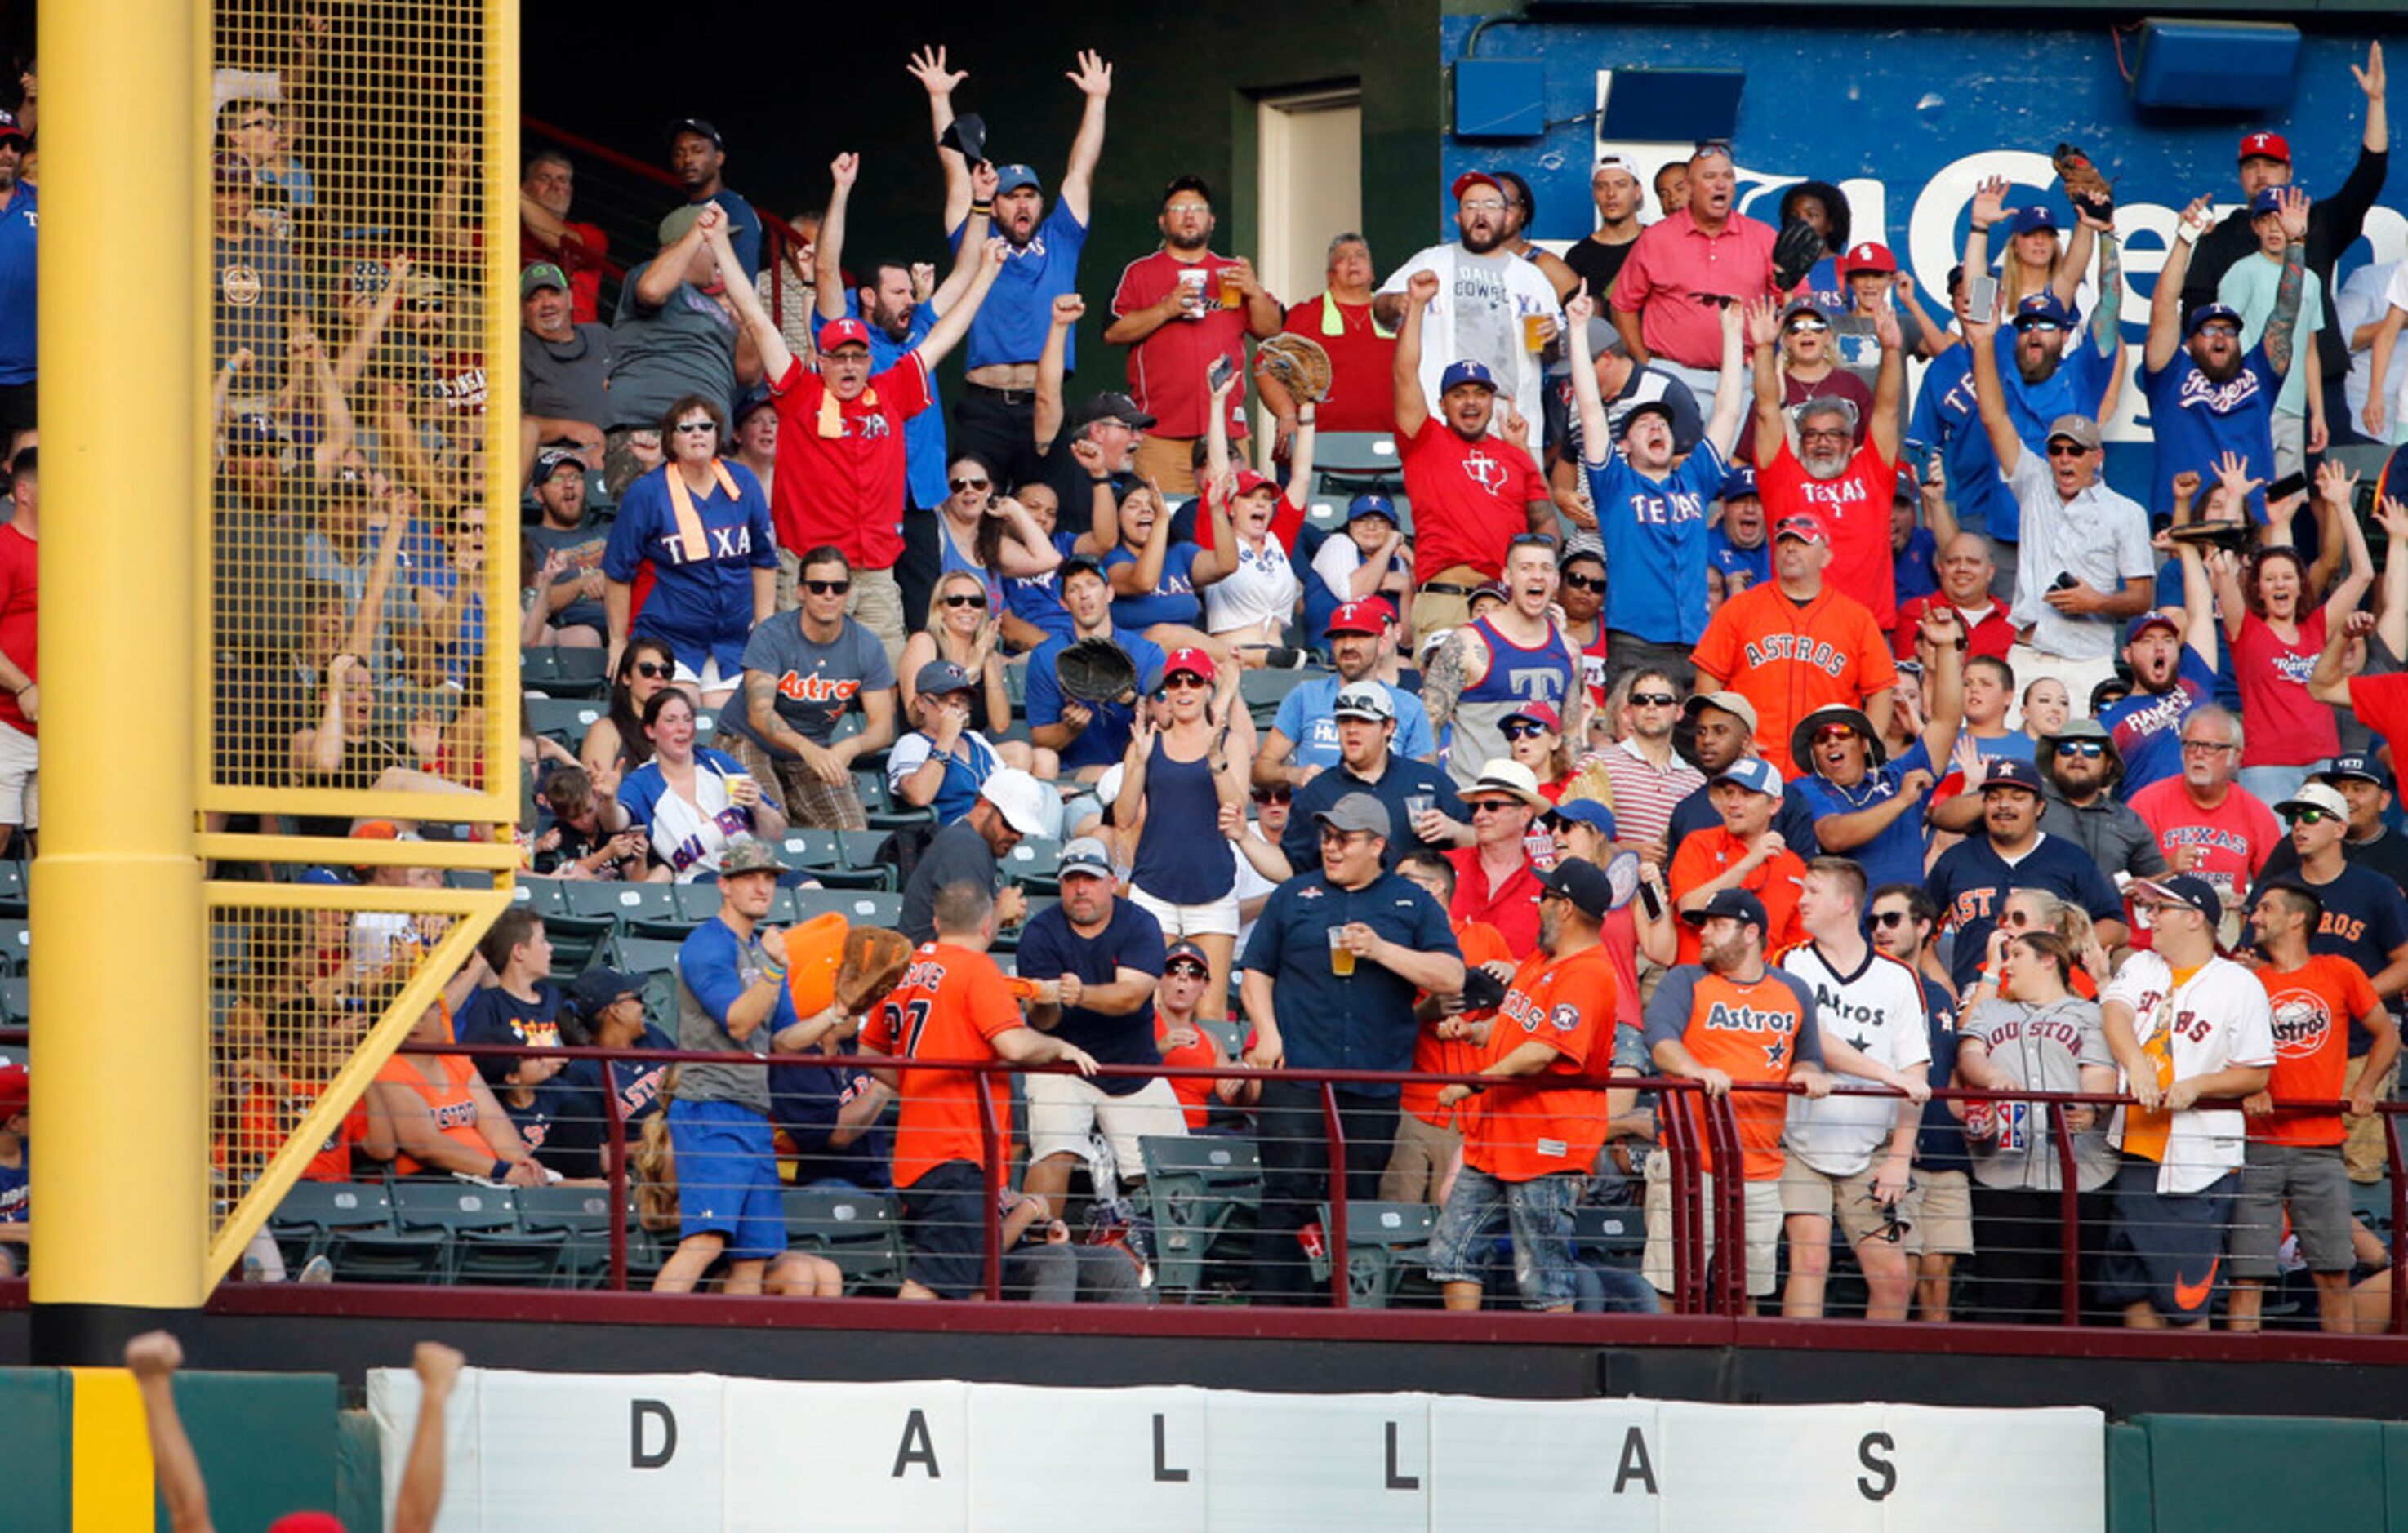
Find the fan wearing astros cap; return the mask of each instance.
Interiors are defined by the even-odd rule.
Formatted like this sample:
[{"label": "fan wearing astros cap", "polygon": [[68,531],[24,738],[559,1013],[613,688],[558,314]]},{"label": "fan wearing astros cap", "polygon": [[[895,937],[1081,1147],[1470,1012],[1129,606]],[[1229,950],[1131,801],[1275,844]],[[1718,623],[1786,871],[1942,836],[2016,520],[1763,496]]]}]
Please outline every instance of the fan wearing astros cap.
[{"label": "fan wearing astros cap", "polygon": [[[1700,694],[1732,690],[1752,703],[1757,714],[1756,739],[1760,752],[1787,778],[1804,769],[1790,758],[1791,735],[1797,724],[1819,707],[1835,704],[1862,709],[1876,738],[1887,735],[1898,676],[1883,627],[1866,604],[1826,585],[1825,571],[1834,558],[1828,525],[1814,510],[1797,510],[1773,522],[1775,580],[1734,595],[1717,610],[1695,653]],[[1885,512],[1882,546],[1886,559]]]}]

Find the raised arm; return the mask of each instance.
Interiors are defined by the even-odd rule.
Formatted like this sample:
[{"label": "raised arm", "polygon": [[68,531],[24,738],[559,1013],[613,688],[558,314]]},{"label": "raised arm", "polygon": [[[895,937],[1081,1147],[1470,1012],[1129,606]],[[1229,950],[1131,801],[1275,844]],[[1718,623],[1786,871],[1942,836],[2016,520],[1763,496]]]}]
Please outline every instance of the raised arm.
[{"label": "raised arm", "polygon": [[2120,315],[2123,289],[2119,244],[2112,223],[2098,219],[2086,208],[2076,206],[2080,226],[2095,234],[2097,244],[2097,292],[2089,339],[2101,357],[2113,357],[2121,342]]},{"label": "raised arm", "polygon": [[992,230],[992,205],[997,183],[997,174],[992,163],[982,162],[971,169],[972,199],[953,265],[943,281],[924,300],[939,318],[962,302],[976,277],[981,251]]},{"label": "raised arm", "polygon": [[2332,511],[2332,520],[2338,523],[2348,569],[2327,596],[2324,608],[2329,624],[2336,623],[2357,609],[2372,582],[2374,571],[2371,552],[2352,505],[2358,477],[2336,460],[2328,458],[2318,468],[2317,485],[2322,503]]},{"label": "raised arm", "polygon": [[2295,334],[2304,290],[2305,274],[2305,244],[2311,198],[2298,186],[2287,186],[2278,193],[2278,216],[2286,238],[2283,268],[2278,284],[2276,303],[2262,337],[2269,363],[2278,374],[2287,375],[2292,364]]},{"label": "raised arm", "polygon": [[2090,265],[2099,226],[2076,204],[2077,221],[2068,238],[2063,256],[2050,283],[2050,292],[2069,308],[2073,306],[2083,274]]},{"label": "raised arm", "polygon": [[388,262],[385,284],[354,330],[352,337],[337,358],[335,372],[337,383],[348,393],[362,376],[398,305],[405,281],[413,267],[410,256],[396,255]]},{"label": "raised arm", "polygon": [[1964,323],[1981,424],[1990,440],[2002,475],[2011,476],[2022,460],[2024,448],[2008,409],[1997,358],[1997,323],[1991,317],[1976,317],[1969,311]]},{"label": "raised arm", "polygon": [[1597,380],[1589,342],[1588,326],[1597,306],[1584,284],[1566,304],[1570,368],[1574,402],[1581,428],[1584,463],[1600,468],[1612,460],[1612,447],[1608,437],[1608,420]]},{"label": "raised arm", "polygon": [[931,373],[964,337],[1000,271],[1006,251],[1004,240],[991,237],[983,243],[978,270],[960,304],[941,316],[914,351]]},{"label": "raised arm", "polygon": [[1437,298],[1442,283],[1435,271],[1421,271],[1412,276],[1398,322],[1398,340],[1393,358],[1392,376],[1397,437],[1407,440],[1415,436],[1429,418],[1427,403],[1419,377],[1424,341],[1424,321],[1428,306]]},{"label": "raised arm", "polygon": [[1092,180],[1105,141],[1107,103],[1111,88],[1112,67],[1092,49],[1080,52],[1077,68],[1066,74],[1085,98],[1080,125],[1071,148],[1060,191],[1061,202],[1082,225],[1089,223]]},{"label": "raised arm", "polygon": [[[849,151],[838,155],[830,163],[832,187],[814,248],[815,305],[818,321],[832,322],[845,318],[847,294],[841,262],[850,194],[858,176],[859,155]],[[782,365],[769,374],[773,379],[784,376]]]},{"label": "raised arm", "polygon": [[2373,635],[2395,659],[2408,658],[2408,507],[2393,497],[2382,497],[2373,510],[2376,523],[2386,534],[2386,551]]},{"label": "raised arm", "polygon": [[123,1351],[124,1363],[133,1377],[143,1410],[159,1499],[174,1533],[211,1533],[213,1525],[203,1474],[173,1397],[173,1376],[184,1361],[180,1345],[170,1332],[156,1329],[129,1340]]},{"label": "raised arm", "polygon": [[999,496],[990,502],[986,514],[1003,517],[1007,522],[1008,535],[1002,541],[996,561],[1003,574],[1016,578],[1038,577],[1051,572],[1060,565],[1063,557],[1050,537],[1020,501],[1010,496]]},{"label": "raised arm", "polygon": [[1752,357],[1752,377],[1756,427],[1753,454],[1759,468],[1773,463],[1786,440],[1786,422],[1782,409],[1783,390],[1778,369],[1778,311],[1771,299],[1760,296],[1749,302],[1746,313],[1747,338]]},{"label": "raised arm", "polygon": [[2143,357],[2145,368],[2154,374],[2170,365],[2181,345],[2182,291],[2196,242],[2212,222],[2212,205],[2206,196],[2195,198],[2182,212],[2152,294],[2149,326]]},{"label": "raised arm", "polygon": [[1722,359],[1711,414],[1704,434],[1727,462],[1733,453],[1741,426],[1750,404],[1748,395],[1754,380],[1748,376],[1744,313],[1737,305],[1728,305],[1721,309]]},{"label": "raised arm", "polygon": [[[724,291],[742,328],[749,334],[759,355],[763,375],[773,387],[782,382],[796,360],[780,329],[750,282],[738,280],[724,283]],[[709,241],[724,271],[739,269],[725,226],[715,207],[707,208],[695,226]],[[823,279],[821,290],[822,297],[834,291],[841,301],[840,279],[832,287]],[[830,247],[824,231],[819,249],[824,251]],[[660,259],[668,260],[668,251]]]},{"label": "raised arm", "polygon": [[1049,451],[1068,414],[1064,396],[1065,361],[1068,336],[1084,313],[1084,300],[1075,292],[1054,298],[1048,334],[1040,351],[1033,407],[1033,442],[1040,455]]},{"label": "raised arm", "polygon": [[[952,71],[948,66],[946,50],[942,44],[915,50],[906,70],[921,82],[928,97],[932,124],[931,143],[938,142],[955,119],[952,99],[953,90],[967,78],[967,71]],[[946,180],[942,227],[949,234],[965,219],[973,199],[968,163],[958,151],[939,145],[938,151]]]},{"label": "raised arm", "polygon": [[1876,379],[1869,438],[1885,463],[1895,464],[1898,457],[1900,428],[1900,401],[1903,391],[1903,342],[1896,311],[1886,305],[1876,311],[1874,318],[1876,336],[1881,348],[1881,358]]}]

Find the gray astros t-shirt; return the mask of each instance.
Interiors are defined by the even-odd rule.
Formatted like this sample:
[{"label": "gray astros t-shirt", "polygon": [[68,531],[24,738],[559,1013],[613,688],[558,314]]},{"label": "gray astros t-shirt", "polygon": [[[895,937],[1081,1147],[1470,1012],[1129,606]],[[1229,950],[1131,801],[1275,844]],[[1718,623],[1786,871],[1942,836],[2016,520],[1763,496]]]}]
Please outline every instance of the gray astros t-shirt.
[{"label": "gray astros t-shirt", "polygon": [[[776,710],[782,720],[814,744],[826,746],[838,723],[861,693],[895,687],[896,678],[882,643],[857,622],[845,617],[837,639],[822,645],[802,633],[800,614],[790,611],[774,614],[752,631],[742,655],[743,668],[769,676],[776,688]],[[768,749],[737,709],[724,715],[742,733]]]}]

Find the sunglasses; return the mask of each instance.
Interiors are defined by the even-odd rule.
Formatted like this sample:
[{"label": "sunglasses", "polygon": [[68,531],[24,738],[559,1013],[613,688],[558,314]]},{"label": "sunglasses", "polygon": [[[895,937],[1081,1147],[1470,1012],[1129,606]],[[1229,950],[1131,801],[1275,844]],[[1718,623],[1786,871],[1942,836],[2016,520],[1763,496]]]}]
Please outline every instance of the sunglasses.
[{"label": "sunglasses", "polygon": [[1813,737],[1813,742],[1818,744],[1834,741],[1845,741],[1857,738],[1857,732],[1854,727],[1843,724],[1826,725],[1816,730]]},{"label": "sunglasses", "polygon": [[2057,742],[2054,752],[2060,757],[2071,755],[2090,759],[2102,758],[2105,752],[2105,742],[2093,740],[2069,740]]},{"label": "sunglasses", "polygon": [[1182,963],[1169,964],[1165,972],[1169,977],[1183,977],[1197,980],[1209,980],[1209,969],[1190,963]]},{"label": "sunglasses", "polygon": [[2308,807],[2291,811],[2286,818],[2290,824],[2307,824],[2312,825],[2330,821],[2337,821],[2341,818],[2321,808]]},{"label": "sunglasses", "polygon": [[1911,912],[1899,910],[1874,912],[1870,919],[1874,926],[1886,929],[1899,927],[1911,920]]},{"label": "sunglasses", "polygon": [[1211,687],[1211,683],[1192,672],[1179,672],[1167,679],[1163,683],[1164,691],[1186,689],[1205,690]]},{"label": "sunglasses", "polygon": [[943,606],[953,609],[982,609],[988,604],[984,594],[956,594],[941,598]]},{"label": "sunglasses", "polygon": [[707,420],[695,422],[684,422],[677,423],[674,429],[678,434],[685,435],[710,433],[716,431],[716,423]]},{"label": "sunglasses", "polygon": [[1828,322],[1818,318],[1801,317],[1791,321],[1784,327],[1786,334],[1795,335],[1806,332],[1825,332],[1830,328]]},{"label": "sunglasses", "polygon": [[849,579],[838,580],[806,580],[803,583],[805,589],[810,594],[820,595],[844,595],[849,593],[853,582]]},{"label": "sunglasses", "polygon": [[959,493],[969,490],[983,490],[990,487],[992,481],[986,478],[956,478],[949,480],[948,483],[953,492]]},{"label": "sunglasses", "polygon": [[1541,737],[1550,732],[1543,725],[1533,722],[1516,721],[1506,724],[1502,728],[1503,738],[1512,741]]},{"label": "sunglasses", "polygon": [[1603,593],[1607,588],[1604,578],[1567,574],[1562,577],[1563,584],[1567,587],[1593,593]]},{"label": "sunglasses", "polygon": [[1257,804],[1276,804],[1292,802],[1294,789],[1284,785],[1253,790],[1251,796]]},{"label": "sunglasses", "polygon": [[2063,457],[2070,458],[2084,456],[2089,450],[2078,444],[2052,440],[2046,446],[2046,455],[2052,459]]},{"label": "sunglasses", "polygon": [[1517,800],[1481,800],[1468,805],[1469,811],[1475,817],[1484,814],[1500,812],[1521,806]]},{"label": "sunglasses", "polygon": [[634,667],[636,673],[646,678],[666,680],[674,678],[674,666],[666,663],[638,661]]},{"label": "sunglasses", "polygon": [[1635,694],[1630,695],[1628,701],[1632,707],[1659,708],[1677,706],[1679,699],[1675,695],[1659,693]]}]

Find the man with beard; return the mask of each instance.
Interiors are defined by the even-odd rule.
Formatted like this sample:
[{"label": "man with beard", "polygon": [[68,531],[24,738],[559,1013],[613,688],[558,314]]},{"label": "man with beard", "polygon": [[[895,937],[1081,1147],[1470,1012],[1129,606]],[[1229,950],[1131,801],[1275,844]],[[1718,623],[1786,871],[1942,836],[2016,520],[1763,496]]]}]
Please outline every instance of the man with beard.
[{"label": "man with beard", "polygon": [[1097,639],[1116,645],[1127,656],[1138,681],[1160,675],[1166,660],[1163,651],[1140,633],[1119,626],[1112,621],[1111,587],[1099,566],[1088,556],[1076,555],[1066,561],[1060,572],[1061,601],[1071,624],[1068,636],[1052,636],[1031,652],[1026,671],[1024,712],[1033,745],[1056,752],[1061,772],[1083,781],[1094,781],[1124,758],[1133,728],[1137,698],[1087,702],[1064,695],[1055,668],[1060,655],[1073,643]]},{"label": "man with beard", "polygon": [[1611,294],[1614,280],[1641,232],[1640,214],[1644,195],[1634,165],[1621,154],[1602,155],[1592,173],[1590,184],[1597,215],[1597,229],[1565,251],[1564,261],[1600,301]]},{"label": "man with beard", "polygon": [[[2182,317],[2179,295],[2194,246],[2210,219],[2209,198],[2197,198],[2181,215],[2154,293],[2142,379],[2157,447],[2151,515],[2162,521],[2173,512],[2173,476],[2187,471],[2210,480],[2220,456],[2231,452],[2263,473],[2274,464],[2272,410],[2292,360],[2305,277],[2305,241],[2311,204],[2305,192],[2288,186],[2279,193],[2275,211],[2286,242],[2274,308],[2258,345],[2243,350],[2243,318],[2232,308],[2211,302]],[[2262,485],[2250,490],[2248,507],[2252,521],[2262,524],[2268,516]]]},{"label": "man with beard", "polygon": [[1400,754],[1426,762],[1435,759],[1436,748],[1427,713],[1417,695],[1380,681],[1375,674],[1387,621],[1383,603],[1375,598],[1346,603],[1332,614],[1327,631],[1336,674],[1316,677],[1293,687],[1282,700],[1271,727],[1256,752],[1252,779],[1258,787],[1283,782],[1299,788],[1340,758],[1335,706],[1340,690],[1360,682],[1383,688],[1395,705],[1397,728],[1392,746]]},{"label": "man with beard", "polygon": [[[2013,326],[2012,348],[2001,338],[2000,362],[2003,372],[2010,349],[2014,371],[2005,394],[2017,433],[2028,450],[2040,449],[2047,423],[2066,413],[2098,417],[2114,380],[2120,339],[2120,310],[2124,286],[2117,241],[2112,226],[2077,202],[2081,222],[2067,259],[2076,254],[2085,231],[2097,244],[2096,310],[2085,339],[2067,345],[2076,319],[2066,299],[2050,288],[2023,295],[2005,321]],[[1978,273],[1992,269],[1988,244],[1991,229],[2005,221],[2010,231],[2022,229],[2002,206],[2009,182],[1994,177],[1979,186],[1969,210],[1970,226],[1962,270]],[[1959,316],[1970,339],[1973,322],[1994,330],[2000,316],[1984,313]]]},{"label": "man with beard", "polygon": [[1980,533],[1958,531],[1942,544],[1938,564],[1939,590],[1901,603],[1893,638],[1893,652],[1900,659],[1914,658],[1921,617],[1934,608],[1954,608],[1970,639],[1969,658],[2008,659],[2016,636],[2006,607],[1995,599],[1992,593],[1996,566],[1991,542]]},{"label": "man with beard", "polygon": [[533,427],[539,445],[572,447],[585,466],[598,468],[603,464],[603,427],[612,417],[607,392],[613,359],[611,333],[608,326],[573,321],[572,279],[556,265],[546,262],[527,266],[521,279],[523,325],[525,333],[522,347],[522,405],[523,424]]},{"label": "man with beard", "polygon": [[1475,587],[1498,578],[1514,539],[1526,534],[1552,543],[1557,509],[1530,453],[1528,423],[1508,398],[1500,436],[1490,435],[1497,413],[1499,377],[1486,364],[1469,359],[1450,363],[1440,376],[1434,412],[1423,381],[1426,316],[1455,306],[1444,296],[1439,274],[1426,270],[1412,275],[1391,377],[1396,412],[1396,437],[1415,527],[1415,595],[1412,615],[1415,629],[1427,635],[1463,623]]},{"label": "man with beard", "polygon": [[1688,163],[1687,205],[1641,233],[1617,279],[1612,297],[1613,321],[1633,363],[1665,365],[1702,398],[1714,393],[1721,351],[1716,306],[1759,299],[1775,292],[1773,248],[1776,233],[1767,224],[1734,211],[1736,170],[1727,143],[1701,143]]},{"label": "man with beard", "polygon": [[1553,539],[1526,535],[1513,540],[1503,566],[1507,605],[1455,629],[1424,666],[1423,698],[1432,726],[1445,740],[1448,772],[1459,787],[1472,783],[1487,762],[1511,757],[1510,746],[1502,732],[1504,721],[1521,707],[1542,701],[1559,710],[1565,738],[1584,739],[1587,709],[1581,659],[1550,614],[1557,581]]},{"label": "man with beard", "polygon": [[608,528],[585,516],[585,469],[576,454],[551,449],[539,454],[531,484],[539,509],[539,523],[524,528],[522,536],[542,555],[539,569],[552,572],[540,598],[547,609],[539,642],[580,648],[598,648],[606,641],[608,623],[602,600],[606,582],[599,567],[608,543]]},{"label": "man with beard", "polygon": [[[2136,811],[2117,798],[2115,790],[2124,773],[2123,762],[2108,731],[2095,719],[2072,718],[2055,735],[2039,742],[2035,759],[2042,775],[2044,805],[2040,823],[2043,833],[2079,845],[2112,881],[2121,874],[2137,879],[2160,877],[2171,871],[2153,831]],[[1977,805],[1962,828],[1969,828],[1978,813]]]},{"label": "man with beard", "polygon": [[1921,738],[1903,754],[1892,760],[1863,712],[1842,704],[1818,709],[1799,722],[1790,745],[1803,773],[1798,786],[1814,812],[1816,837],[1825,852],[1854,857],[1875,883],[1918,881],[1925,866],[1924,812],[1941,768],[1955,742],[1963,707],[1962,664],[1956,646],[1956,627],[1946,608],[1925,614],[1925,632],[1935,652],[1930,716]]},{"label": "man with beard", "polygon": [[2040,888],[2082,908],[2091,916],[2099,942],[2111,952],[2126,944],[2129,934],[2118,892],[2078,844],[2043,835],[2038,824],[2042,800],[2040,774],[2030,763],[2007,759],[1990,763],[1981,790],[1985,814],[1982,831],[1946,851],[1932,867],[1927,888],[1956,934],[1950,981],[1962,996],[1981,968],[2011,889]]},{"label": "man with beard", "polygon": [[2181,766],[2178,726],[2192,709],[2213,697],[2214,686],[2214,620],[2211,602],[2202,599],[2198,611],[2186,612],[2185,631],[2161,610],[2145,611],[2128,623],[2123,656],[2132,677],[2134,690],[2098,714],[2125,763],[2124,795],[2176,774]]},{"label": "man with beard", "polygon": [[566,154],[548,149],[529,157],[520,187],[521,262],[523,267],[540,264],[554,265],[566,274],[570,322],[580,326],[597,322],[599,284],[607,264],[609,240],[598,225],[569,220],[574,192],[574,167]]},{"label": "man with beard", "polygon": [[[1462,362],[1483,366],[1516,414],[1537,421],[1542,413],[1541,346],[1557,332],[1558,296],[1544,273],[1506,250],[1508,224],[1507,194],[1496,177],[1473,170],[1455,180],[1458,241],[1420,251],[1388,277],[1372,302],[1376,321],[1393,328],[1411,325],[1410,314],[1426,307],[1431,344],[1416,349],[1423,415],[1444,414],[1448,369]],[[1426,299],[1417,279],[1426,273],[1435,280]],[[1401,437],[1407,430],[1400,401],[1398,428]],[[1539,344],[1531,344],[1530,325],[1540,330]]]},{"label": "man with beard", "polygon": [[2128,802],[2157,837],[2173,872],[2200,876],[2229,907],[2238,909],[2284,834],[2268,806],[2236,781],[2243,736],[2240,717],[2210,703],[2191,710],[2180,724],[2180,774],[2129,793]]},{"label": "man with beard", "polygon": [[[888,370],[908,351],[924,342],[939,320],[959,303],[974,279],[990,222],[978,207],[992,204],[996,173],[984,162],[970,170],[973,200],[951,273],[924,303],[915,299],[910,265],[892,258],[872,259],[859,274],[859,286],[847,288],[842,260],[850,196],[858,177],[859,156],[845,152],[831,163],[833,188],[814,247],[816,324],[851,318],[862,322],[867,331],[872,376]],[[924,610],[939,567],[938,509],[947,495],[947,442],[941,400],[933,373],[929,380],[930,408],[910,418],[903,426],[907,502],[896,509],[904,525],[905,553],[896,569],[906,623],[916,623]],[[796,552],[781,550],[781,566],[791,566]],[[763,480],[774,495],[774,480]]]},{"label": "man with beard", "polygon": [[[1216,220],[1211,189],[1201,178],[1183,174],[1168,183],[1157,218],[1161,248],[1125,266],[1111,302],[1112,322],[1104,334],[1105,342],[1126,348],[1130,396],[1158,423],[1138,450],[1138,472],[1169,493],[1188,495],[1197,489],[1190,460],[1194,444],[1205,436],[1214,405],[1208,375],[1219,364],[1243,372],[1246,337],[1276,334],[1283,313],[1243,257],[1224,257],[1209,249]],[[1227,430],[1232,443],[1247,437],[1242,388],[1231,392]],[[1232,289],[1240,301],[1233,308],[1227,300]]]},{"label": "man with beard", "polygon": [[740,279],[749,283],[761,273],[763,236],[760,219],[746,198],[725,187],[722,173],[726,156],[721,133],[708,121],[690,117],[676,124],[670,135],[671,169],[684,190],[688,206],[715,205],[723,210]]},{"label": "man with beard", "polygon": [[[1312,863],[1316,814],[1349,794],[1361,793],[1374,797],[1387,808],[1394,829],[1391,862],[1415,850],[1452,848],[1455,830],[1471,818],[1443,769],[1402,754],[1398,751],[1397,694],[1383,682],[1368,678],[1340,686],[1332,709],[1340,756],[1330,766],[1314,774],[1295,793],[1293,812],[1279,843],[1292,868],[1307,868]],[[1426,839],[1415,821],[1416,801],[1426,801],[1419,823],[1431,832]]]},{"label": "man with beard", "polygon": [[[1712,800],[1711,783],[1742,759],[1757,755],[1758,718],[1755,705],[1739,692],[1722,691],[1689,697],[1682,711],[1694,727],[1693,759],[1704,781],[1673,807],[1663,835],[1668,861],[1689,834],[1721,825],[1723,817]],[[1808,859],[1821,852],[1813,810],[1797,781],[1786,782],[1773,823],[1788,849]]]},{"label": "man with beard", "polygon": [[[953,450],[982,456],[1009,483],[1042,477],[1033,435],[1038,363],[1050,333],[1054,300],[1077,290],[1077,269],[1088,231],[1093,176],[1103,147],[1112,70],[1097,53],[1087,50],[1068,77],[1085,99],[1054,207],[1048,210],[1038,176],[1026,164],[999,165],[991,198],[992,229],[1006,244],[1005,269],[996,281],[996,301],[971,327],[965,356],[965,395],[954,410]],[[950,70],[943,47],[915,52],[908,68],[928,93],[934,138],[946,180],[944,224],[953,244],[971,244],[968,222],[977,199],[968,158],[940,140],[956,120],[952,95],[968,72]],[[1074,337],[1065,337],[1063,370],[1076,371]]]},{"label": "man with beard", "polygon": [[[1842,393],[1816,392],[1786,410],[1775,356],[1780,336],[1770,302],[1751,303],[1747,316],[1754,361],[1756,437],[1753,454],[1767,517],[1777,528],[1795,512],[1818,517],[1830,542],[1830,584],[1869,609],[1885,634],[1896,621],[1895,564],[1890,546],[1890,510],[1898,478],[1899,410],[1903,369],[1896,315],[1885,309],[1874,318],[1883,354],[1867,421],[1854,399]],[[1790,324],[1828,324],[1816,311],[1792,310]]]},{"label": "man with beard", "polygon": [[1672,411],[1663,402],[1633,408],[1623,417],[1619,451],[1608,434],[1607,414],[1587,353],[1594,301],[1584,293],[1570,301],[1571,376],[1582,425],[1583,466],[1610,571],[1604,623],[1609,652],[1618,661],[1673,671],[1687,680],[1690,655],[1707,627],[1707,509],[1727,477],[1727,458],[1740,423],[1740,316],[1734,308],[1721,310],[1721,386],[1698,449],[1675,467]]},{"label": "man with beard", "polygon": [[[1327,248],[1325,293],[1288,307],[1283,332],[1311,338],[1328,355],[1331,379],[1328,393],[1318,404],[1317,423],[1322,432],[1390,432],[1395,425],[1391,370],[1397,336],[1393,324],[1381,322],[1373,312],[1375,269],[1368,243],[1360,234],[1346,231],[1334,237]],[[1259,368],[1254,375],[1260,398],[1278,424],[1275,452],[1284,460],[1292,445],[1297,423],[1298,404],[1279,380]]]}]

